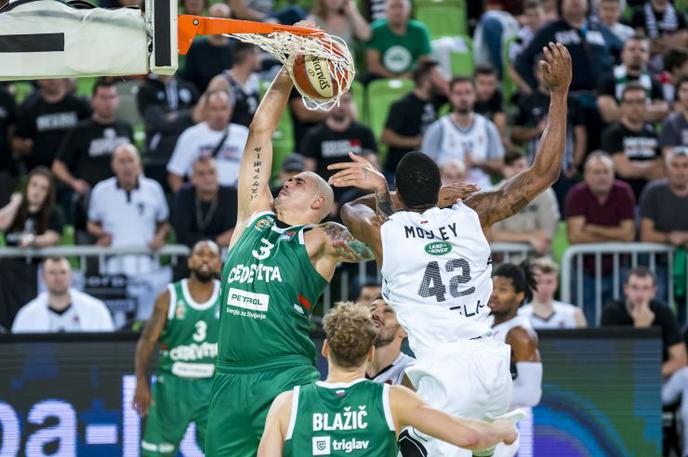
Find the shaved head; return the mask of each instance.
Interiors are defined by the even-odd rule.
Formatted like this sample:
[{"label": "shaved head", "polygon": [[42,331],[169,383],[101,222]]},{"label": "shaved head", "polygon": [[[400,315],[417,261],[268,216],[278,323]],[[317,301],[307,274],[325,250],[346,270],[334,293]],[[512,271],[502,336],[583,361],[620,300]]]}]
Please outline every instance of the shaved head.
[{"label": "shaved head", "polygon": [[334,194],[330,185],[320,176],[313,172],[307,171],[300,174],[307,176],[309,180],[313,183],[317,190],[317,193],[324,199],[321,211],[321,220],[325,218],[331,211],[334,206]]},{"label": "shaved head", "polygon": [[302,172],[293,176],[284,182],[284,186],[274,201],[275,208],[281,220],[294,225],[318,223],[328,216],[334,207],[334,196],[332,188],[322,177],[312,172]]}]

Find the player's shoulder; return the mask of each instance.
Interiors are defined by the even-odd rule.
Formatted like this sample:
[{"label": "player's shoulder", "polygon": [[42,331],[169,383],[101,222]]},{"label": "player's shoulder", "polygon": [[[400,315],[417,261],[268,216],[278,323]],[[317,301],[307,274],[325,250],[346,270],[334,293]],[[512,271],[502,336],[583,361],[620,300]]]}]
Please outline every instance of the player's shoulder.
[{"label": "player's shoulder", "polygon": [[510,345],[529,346],[537,343],[537,337],[535,332],[530,323],[519,322],[519,324],[511,328],[506,335],[506,340]]}]

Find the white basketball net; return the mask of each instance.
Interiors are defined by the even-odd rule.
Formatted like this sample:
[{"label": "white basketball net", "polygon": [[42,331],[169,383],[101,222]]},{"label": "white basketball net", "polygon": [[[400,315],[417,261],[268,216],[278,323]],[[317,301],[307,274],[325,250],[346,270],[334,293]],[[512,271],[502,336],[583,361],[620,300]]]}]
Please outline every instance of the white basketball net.
[{"label": "white basketball net", "polygon": [[329,110],[338,105],[342,95],[349,90],[355,75],[355,69],[352,56],[345,41],[339,37],[327,34],[308,35],[304,36],[281,31],[268,34],[226,34],[226,36],[256,45],[275,56],[289,71],[293,78],[293,61],[298,54],[309,55],[327,59],[332,63],[330,76],[337,84],[338,90],[333,98],[325,101],[314,99],[304,93],[295,83],[295,86],[301,95],[306,107],[311,110]]}]

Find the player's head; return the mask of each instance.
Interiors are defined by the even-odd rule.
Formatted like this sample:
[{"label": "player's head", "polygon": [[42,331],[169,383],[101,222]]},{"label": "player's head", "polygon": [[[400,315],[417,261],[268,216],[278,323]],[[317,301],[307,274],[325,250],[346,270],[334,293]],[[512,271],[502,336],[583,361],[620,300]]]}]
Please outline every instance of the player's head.
[{"label": "player's head", "polygon": [[322,351],[322,355],[327,358],[329,363],[337,368],[354,370],[365,367],[366,362],[372,361],[374,350],[373,346],[377,335],[376,329],[367,306],[349,302],[339,303],[338,305],[324,316],[323,325],[326,336]]},{"label": "player's head", "polygon": [[542,257],[532,261],[531,265],[536,285],[536,289],[533,293],[540,303],[547,303],[551,302],[558,287],[558,278],[559,266],[549,257]]},{"label": "player's head", "polygon": [[274,202],[275,208],[283,221],[288,222],[285,218],[295,218],[313,223],[321,222],[331,211],[334,204],[334,195],[332,189],[322,177],[312,172],[306,171],[289,178],[284,184]]},{"label": "player's head", "polygon": [[46,258],[43,263],[42,276],[48,292],[53,295],[63,295],[68,292],[70,285],[71,287],[72,274],[69,262],[65,257],[57,256]]},{"label": "player's head", "polygon": [[96,82],[93,88],[91,100],[91,105],[95,116],[103,120],[110,120],[115,118],[118,109],[120,101],[117,88],[112,80],[104,78],[99,78]]},{"label": "player's head", "polygon": [[624,287],[624,292],[628,305],[635,307],[643,305],[649,305],[650,301],[655,298],[657,290],[656,276],[648,268],[643,266],[639,266],[631,270],[628,274]]},{"label": "player's head", "polygon": [[397,166],[395,174],[395,186],[397,190],[397,194],[403,205],[406,209],[415,210],[422,210],[427,209],[436,205],[438,200],[439,192],[441,185],[441,177],[439,168],[432,158],[418,151],[406,153],[400,161]]},{"label": "player's head", "polygon": [[201,282],[208,282],[215,278],[220,271],[221,267],[220,254],[219,248],[215,242],[208,240],[204,240],[196,243],[193,248],[190,256],[187,261],[187,265],[193,277]]},{"label": "player's head", "polygon": [[493,271],[493,290],[490,298],[489,305],[492,312],[495,316],[506,316],[515,315],[518,309],[521,305],[530,295],[530,291],[536,289],[536,285],[528,264],[525,262],[520,265],[506,263],[499,266]]},{"label": "player's head", "polygon": [[452,78],[449,84],[449,98],[454,112],[463,115],[467,115],[473,111],[476,100],[476,91],[474,82],[471,78],[459,76]]},{"label": "player's head", "polygon": [[380,296],[369,305],[372,315],[372,319],[377,332],[375,343],[376,348],[386,347],[395,342],[400,346],[404,338],[408,335],[398,322],[394,309],[389,305]]}]

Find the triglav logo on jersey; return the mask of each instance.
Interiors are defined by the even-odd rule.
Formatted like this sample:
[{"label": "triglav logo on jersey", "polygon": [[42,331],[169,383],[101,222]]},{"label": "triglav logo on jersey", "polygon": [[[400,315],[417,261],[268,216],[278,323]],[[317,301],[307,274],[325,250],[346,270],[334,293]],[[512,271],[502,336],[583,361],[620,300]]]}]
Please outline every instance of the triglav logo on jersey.
[{"label": "triglav logo on jersey", "polygon": [[314,456],[327,455],[331,455],[331,441],[329,436],[322,436],[318,437],[312,437],[312,453]]}]

